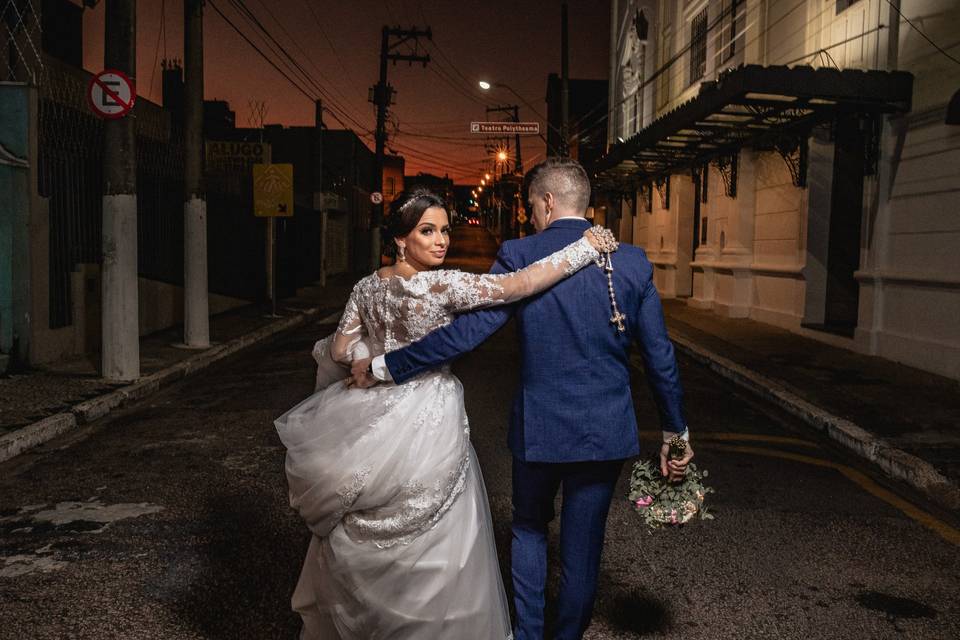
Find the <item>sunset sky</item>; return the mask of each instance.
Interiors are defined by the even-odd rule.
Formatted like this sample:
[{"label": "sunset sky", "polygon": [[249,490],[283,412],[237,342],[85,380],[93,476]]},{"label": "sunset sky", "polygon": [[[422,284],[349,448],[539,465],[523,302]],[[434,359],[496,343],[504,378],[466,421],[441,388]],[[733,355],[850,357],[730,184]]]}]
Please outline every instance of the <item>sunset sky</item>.
[{"label": "sunset sky", "polygon": [[[236,33],[214,9],[218,8],[266,52],[265,39],[241,15],[236,5],[244,3],[325,92],[324,104],[373,146],[374,108],[367,100],[367,91],[378,79],[381,28],[385,25],[431,26],[434,38],[421,49],[433,58],[426,68],[401,63],[389,68],[388,79],[396,91],[396,104],[391,110],[388,147],[406,157],[408,175],[422,171],[449,175],[459,183],[475,183],[491,162],[482,137],[469,134],[469,121],[486,119],[485,106],[520,102],[508,90],[495,88],[484,94],[475,84],[481,79],[508,84],[540,113],[520,103],[521,121],[539,120],[545,133],[545,94],[548,73],[560,71],[560,0],[521,1],[391,0],[328,1],[312,0],[207,0],[205,12],[205,98],[227,100],[236,113],[238,126],[249,126],[252,100],[266,102],[268,124],[303,125],[313,124],[313,98],[319,91],[305,81],[300,82],[311,98],[298,91]],[[138,0],[137,84],[140,95],[160,103],[161,58],[182,58],[183,0]],[[605,78],[608,60],[609,0],[569,0],[570,70],[572,78]],[[84,12],[85,68],[98,72],[103,66],[104,2]],[[527,168],[543,157],[544,144],[538,137],[523,137],[523,161]],[[344,127],[329,113],[324,120],[331,129]]]}]

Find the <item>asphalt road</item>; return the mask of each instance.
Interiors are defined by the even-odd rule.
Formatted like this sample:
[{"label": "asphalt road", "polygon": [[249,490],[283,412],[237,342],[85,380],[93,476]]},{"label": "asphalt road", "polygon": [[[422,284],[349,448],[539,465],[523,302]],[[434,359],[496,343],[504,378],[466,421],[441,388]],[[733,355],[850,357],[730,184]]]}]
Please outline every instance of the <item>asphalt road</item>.
[{"label": "asphalt road", "polygon": [[[289,601],[309,534],[287,505],[282,452],[271,421],[312,391],[311,345],[334,327],[318,323],[226,361],[123,412],[0,466],[0,638],[263,639],[295,638],[299,621],[289,610]],[[899,486],[890,485],[772,408],[751,400],[701,367],[680,361],[693,440],[700,466],[709,469],[715,520],[648,534],[624,498],[616,501],[611,512],[595,618],[586,638],[960,638],[960,568],[957,526]],[[454,367],[465,386],[472,433],[490,496],[504,572],[509,577],[510,460],[505,445],[506,417],[518,369],[514,334],[509,326]],[[490,262],[495,246],[482,229],[457,229],[453,259],[475,269]],[[646,451],[654,451],[655,411],[638,367],[635,394]],[[559,577],[551,564],[551,590]],[[625,468],[620,495],[627,493]]]}]

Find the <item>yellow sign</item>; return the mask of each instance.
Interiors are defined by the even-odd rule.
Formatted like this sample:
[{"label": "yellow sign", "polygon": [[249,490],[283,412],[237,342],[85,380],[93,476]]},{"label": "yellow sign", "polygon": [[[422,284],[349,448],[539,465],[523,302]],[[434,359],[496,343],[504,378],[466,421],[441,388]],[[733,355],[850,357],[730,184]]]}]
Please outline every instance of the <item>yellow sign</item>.
[{"label": "yellow sign", "polygon": [[292,217],[294,213],[293,170],[293,164],[253,164],[254,212],[256,217]]}]

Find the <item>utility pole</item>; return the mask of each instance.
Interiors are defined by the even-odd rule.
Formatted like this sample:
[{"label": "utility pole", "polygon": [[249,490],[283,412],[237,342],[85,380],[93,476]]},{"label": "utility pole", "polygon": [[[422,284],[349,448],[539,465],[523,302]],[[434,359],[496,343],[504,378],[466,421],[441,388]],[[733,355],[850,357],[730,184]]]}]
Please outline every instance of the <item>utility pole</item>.
[{"label": "utility pole", "polygon": [[[101,360],[102,376],[109,381],[132,381],[140,377],[139,348],[138,253],[137,240],[136,151],[135,119],[131,115],[104,122],[103,196],[101,297],[102,301],[101,319],[102,339]],[[104,66],[124,73],[133,80],[136,74],[136,0],[115,0],[106,4]]]},{"label": "utility pole", "polygon": [[321,99],[316,99],[315,104],[315,124],[314,128],[312,161],[313,203],[314,209],[320,213],[320,287],[326,286],[327,260],[328,214],[324,206],[323,187],[323,109]]},{"label": "utility pole", "polygon": [[[406,61],[411,65],[415,62],[421,62],[425,66],[430,60],[429,54],[419,54],[419,38],[424,37],[428,40],[432,40],[432,30],[428,27],[421,31],[414,26],[410,29],[392,28],[384,26],[382,30],[379,82],[371,88],[370,101],[377,106],[376,152],[374,172],[371,193],[382,191],[385,146],[387,141],[386,124],[389,106],[393,103],[394,89],[387,83],[387,61]],[[379,228],[383,218],[383,206],[382,202],[372,204],[370,228],[371,268],[376,269],[380,267],[381,252]],[[412,50],[408,49],[406,53],[400,53],[396,51],[402,44],[412,44]]]},{"label": "utility pole", "polygon": [[[518,105],[506,105],[504,106],[489,107],[485,110],[487,114],[498,112],[512,114],[512,121],[516,123],[520,123],[519,116]],[[515,173],[523,175],[523,167],[521,153],[521,137],[518,132],[515,137],[515,147],[516,151],[515,160]]]},{"label": "utility pole", "polygon": [[203,95],[204,88],[203,67],[203,0],[184,0],[184,64],[185,86],[184,146],[185,182],[184,229],[184,345],[194,348],[204,348],[210,346],[209,333],[207,241],[207,225],[205,191],[203,176]]},{"label": "utility pole", "polygon": [[560,156],[569,158],[569,53],[568,30],[568,5],[566,0],[561,3],[561,125]]}]

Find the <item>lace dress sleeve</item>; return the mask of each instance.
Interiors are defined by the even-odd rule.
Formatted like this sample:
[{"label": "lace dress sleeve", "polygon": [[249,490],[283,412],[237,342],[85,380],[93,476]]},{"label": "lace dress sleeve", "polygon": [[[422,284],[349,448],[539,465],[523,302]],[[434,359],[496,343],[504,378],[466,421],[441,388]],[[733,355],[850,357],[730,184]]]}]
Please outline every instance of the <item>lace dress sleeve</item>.
[{"label": "lace dress sleeve", "polygon": [[474,274],[457,271],[437,272],[441,275],[431,292],[443,297],[447,309],[452,312],[461,312],[481,307],[506,304],[540,293],[584,267],[599,257],[599,253],[586,238],[582,238],[558,251],[516,272],[504,274]]},{"label": "lace dress sleeve", "polygon": [[333,338],[330,348],[330,356],[334,361],[344,364],[349,364],[359,355],[355,352],[360,346],[366,333],[357,301],[358,293],[356,287],[348,301],[336,332]]}]

